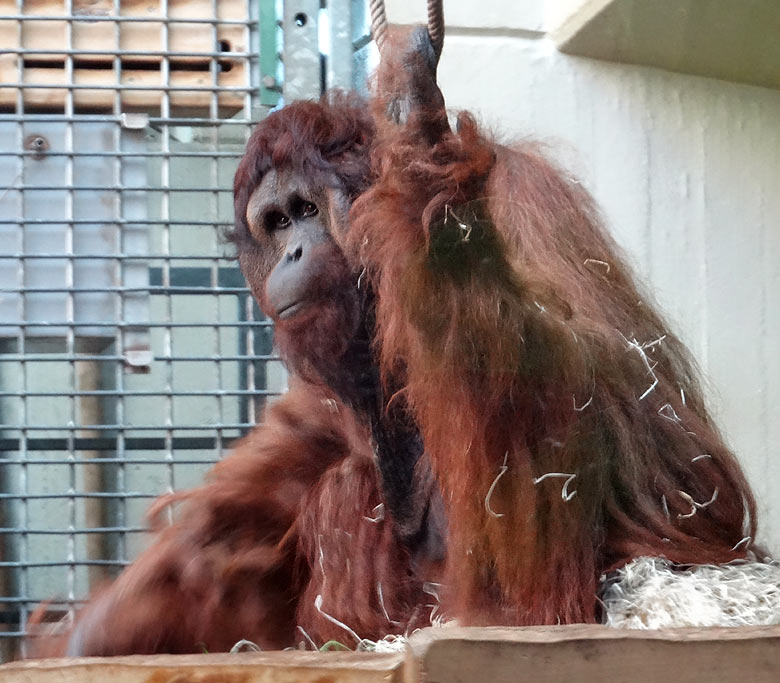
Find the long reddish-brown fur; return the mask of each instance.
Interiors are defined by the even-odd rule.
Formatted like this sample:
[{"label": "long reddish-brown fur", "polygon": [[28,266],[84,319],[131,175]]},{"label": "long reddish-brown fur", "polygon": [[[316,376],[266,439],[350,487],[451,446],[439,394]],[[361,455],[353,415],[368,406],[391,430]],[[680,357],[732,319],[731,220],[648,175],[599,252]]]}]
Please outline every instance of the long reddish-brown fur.
[{"label": "long reddish-brown fur", "polygon": [[[539,624],[596,620],[599,575],[640,555],[662,555],[678,563],[723,562],[746,556],[755,531],[755,504],[740,469],[709,419],[688,353],[638,289],[587,193],[531,144],[504,148],[480,133],[472,117],[460,115],[458,133],[430,136],[445,127],[443,108],[422,109],[401,127],[386,121],[388,98],[416,86],[407,80],[427,67],[385,60],[376,106],[378,135],[372,152],[373,186],[368,187],[368,147],[374,131],[363,110],[353,103],[295,105],[268,119],[252,140],[236,179],[237,241],[245,274],[262,301],[263,259],[272,259],[248,239],[245,213],[250,194],[271,166],[287,163],[309,176],[344,187],[354,204],[349,234],[334,236],[350,244],[354,262],[334,267],[334,279],[365,267],[376,294],[377,346],[382,366],[413,412],[444,497],[449,526],[443,598],[446,615],[467,624]],[[117,581],[93,598],[69,635],[43,651],[89,654],[220,651],[247,637],[266,648],[290,645],[308,636],[318,644],[332,638],[350,642],[342,622],[361,637],[376,639],[425,622],[423,577],[393,533],[392,520],[375,520],[380,488],[367,428],[315,376],[330,357],[337,377],[339,355],[349,345],[336,301],[313,329],[279,340],[310,382],[298,381],[199,489],[159,501],[153,513],[157,535],[152,545]],[[163,511],[176,502],[175,524],[166,527]]]},{"label": "long reddish-brown fur", "polygon": [[[270,408],[263,423],[247,436],[229,457],[217,464],[202,487],[160,499],[150,512],[156,537],[152,546],[110,586],[95,595],[78,618],[75,628],[60,639],[44,639],[37,649],[39,657],[67,654],[98,655],[210,652],[226,651],[241,639],[250,639],[266,649],[287,647],[309,639],[318,645],[332,639],[355,646],[353,636],[332,620],[342,621],[363,638],[376,639],[402,631],[427,616],[417,606],[425,602],[420,583],[411,578],[407,555],[394,537],[390,520],[382,520],[375,510],[380,500],[374,463],[367,436],[352,414],[327,391],[300,384]],[[165,509],[176,504],[176,520],[171,526],[163,521]]]},{"label": "long reddish-brown fur", "polygon": [[591,622],[597,618],[597,582],[602,574],[642,555],[664,556],[677,563],[720,563],[745,557],[755,533],[755,502],[738,463],[710,420],[689,354],[640,290],[586,190],[545,157],[541,146],[531,143],[503,147],[480,132],[472,116],[460,114],[456,130],[431,141],[429,131],[446,128],[444,108],[418,109],[403,126],[387,120],[390,99],[418,86],[411,79],[425,68],[399,48],[384,55],[376,106],[377,138],[372,157],[376,175],[372,187],[353,205],[350,241],[377,294],[378,345],[385,374],[405,378],[403,395],[415,416],[446,502],[449,524],[445,612],[466,624],[543,624]]},{"label": "long reddish-brown fur", "polygon": [[[343,259],[330,265],[330,287],[305,329],[276,326],[277,343],[290,363],[292,389],[268,409],[262,422],[211,472],[204,486],[160,499],[150,513],[154,535],[148,548],[110,585],[95,593],[64,636],[40,640],[31,649],[40,656],[69,654],[98,655],[223,651],[245,638],[266,648],[288,647],[309,639],[318,646],[333,638],[354,647],[353,634],[373,640],[423,624],[429,613],[420,568],[394,533],[392,515],[380,513],[381,487],[367,428],[315,370],[330,365],[333,380],[350,370],[341,356],[348,345],[352,311],[340,301],[338,289],[355,285]],[[374,129],[364,104],[346,97],[322,103],[300,102],[268,117],[254,132],[235,178],[236,241],[245,275],[262,304],[264,261],[279,257],[259,247],[248,234],[245,209],[252,192],[271,168],[292,167],[323,188],[343,187],[351,198],[367,187],[369,171],[368,147]],[[168,525],[167,509],[174,504],[174,523]]]}]

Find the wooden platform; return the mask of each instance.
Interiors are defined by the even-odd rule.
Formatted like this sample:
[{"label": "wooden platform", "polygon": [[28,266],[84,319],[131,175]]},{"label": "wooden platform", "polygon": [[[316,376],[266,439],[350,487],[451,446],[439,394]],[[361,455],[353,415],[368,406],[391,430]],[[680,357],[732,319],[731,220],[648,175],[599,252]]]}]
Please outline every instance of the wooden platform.
[{"label": "wooden platform", "polygon": [[94,658],[62,660],[46,660],[0,666],[0,682],[5,683],[244,683],[403,683],[404,655],[388,655],[364,653],[332,653],[272,652],[270,653],[216,654],[212,655]]},{"label": "wooden platform", "polygon": [[617,630],[594,624],[559,627],[453,629],[443,628],[422,630],[411,642],[405,680],[450,683],[674,683],[778,683],[780,679],[780,627],[685,629],[658,631]]},{"label": "wooden platform", "polygon": [[34,661],[8,664],[0,667],[0,682],[5,683],[188,683],[400,683],[596,683],[657,683],[668,680],[678,683],[775,683],[780,680],[780,626],[731,629],[683,629],[664,631],[624,631],[595,626],[519,628],[432,628],[415,633],[405,651],[397,654],[282,652],[185,656],[145,656]]},{"label": "wooden platform", "polygon": [[[69,85],[76,85],[72,90],[74,109],[113,109],[119,92],[121,110],[159,110],[166,88],[170,86],[170,106],[209,111],[215,93],[218,106],[237,109],[244,105],[245,90],[249,84],[248,59],[230,54],[247,52],[250,46],[248,26],[243,23],[218,24],[209,21],[247,22],[248,1],[244,0],[169,0],[167,13],[168,23],[154,20],[164,18],[162,4],[157,0],[122,0],[119,18],[114,15],[114,0],[73,0],[73,17],[66,16],[65,2],[50,0],[27,0],[23,3],[24,19],[0,19],[0,110],[15,108],[20,85],[22,89],[24,109],[61,109],[65,106]],[[0,16],[16,16],[15,0],[0,0]],[[68,71],[68,54],[72,55],[72,77]],[[118,49],[129,53],[116,57]],[[135,51],[162,54],[131,54]]]}]

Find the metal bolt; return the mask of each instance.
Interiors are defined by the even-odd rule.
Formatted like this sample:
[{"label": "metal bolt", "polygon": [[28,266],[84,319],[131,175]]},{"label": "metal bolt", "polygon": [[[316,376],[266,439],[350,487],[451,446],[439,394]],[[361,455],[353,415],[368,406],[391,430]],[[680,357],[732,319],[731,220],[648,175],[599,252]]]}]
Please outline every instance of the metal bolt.
[{"label": "metal bolt", "polygon": [[32,157],[39,160],[45,158],[46,154],[50,147],[49,141],[42,135],[38,134],[33,134],[25,137],[24,146],[25,150],[33,152]]}]

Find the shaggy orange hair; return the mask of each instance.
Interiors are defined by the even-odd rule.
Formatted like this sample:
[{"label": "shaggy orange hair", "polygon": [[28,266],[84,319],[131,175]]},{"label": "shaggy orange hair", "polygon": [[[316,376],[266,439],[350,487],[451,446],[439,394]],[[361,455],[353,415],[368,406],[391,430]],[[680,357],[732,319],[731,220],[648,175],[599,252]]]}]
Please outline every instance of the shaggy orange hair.
[{"label": "shaggy orange hair", "polygon": [[506,147],[489,140],[467,113],[457,117],[457,132],[450,131],[443,105],[417,108],[401,126],[386,119],[394,99],[427,85],[419,79],[426,68],[417,54],[386,49],[378,81],[373,186],[353,204],[350,238],[354,255],[366,269],[377,296],[377,342],[384,375],[404,379],[403,396],[415,416],[446,503],[449,523],[445,613],[467,624],[545,624],[596,621],[599,576],[641,555],[663,556],[676,563],[721,563],[745,557],[756,530],[756,505],[742,471],[709,417],[689,354],[640,290],[586,190],[529,143]]}]

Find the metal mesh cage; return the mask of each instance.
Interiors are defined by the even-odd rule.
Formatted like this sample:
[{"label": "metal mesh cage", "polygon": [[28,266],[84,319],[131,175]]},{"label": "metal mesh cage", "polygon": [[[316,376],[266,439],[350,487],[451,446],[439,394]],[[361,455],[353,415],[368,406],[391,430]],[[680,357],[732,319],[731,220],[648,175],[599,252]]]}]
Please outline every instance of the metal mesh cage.
[{"label": "metal mesh cage", "polygon": [[285,389],[285,372],[273,354],[270,324],[260,315],[220,234],[232,221],[232,177],[254,121],[278,102],[282,71],[278,45],[285,44],[284,98],[317,97],[324,87],[361,85],[370,61],[365,0],[28,0],[0,0],[0,301],[0,661],[23,655],[31,612],[46,601],[45,621],[70,616],[96,583],[114,577],[144,546],[144,515],[150,500],[165,492],[198,485],[207,469],[252,425],[266,400]]},{"label": "metal mesh cage", "polygon": [[[67,615],[98,581],[112,577],[141,549],[145,508],[160,493],[195,485],[235,438],[250,428],[266,398],[284,389],[284,374],[272,354],[270,327],[257,310],[221,236],[221,227],[232,222],[232,176],[253,122],[275,98],[276,6],[262,0],[68,0],[0,1],[0,249],[0,641],[2,660],[18,655],[31,611],[47,600],[46,620]],[[261,24],[271,45],[259,51]]]}]

